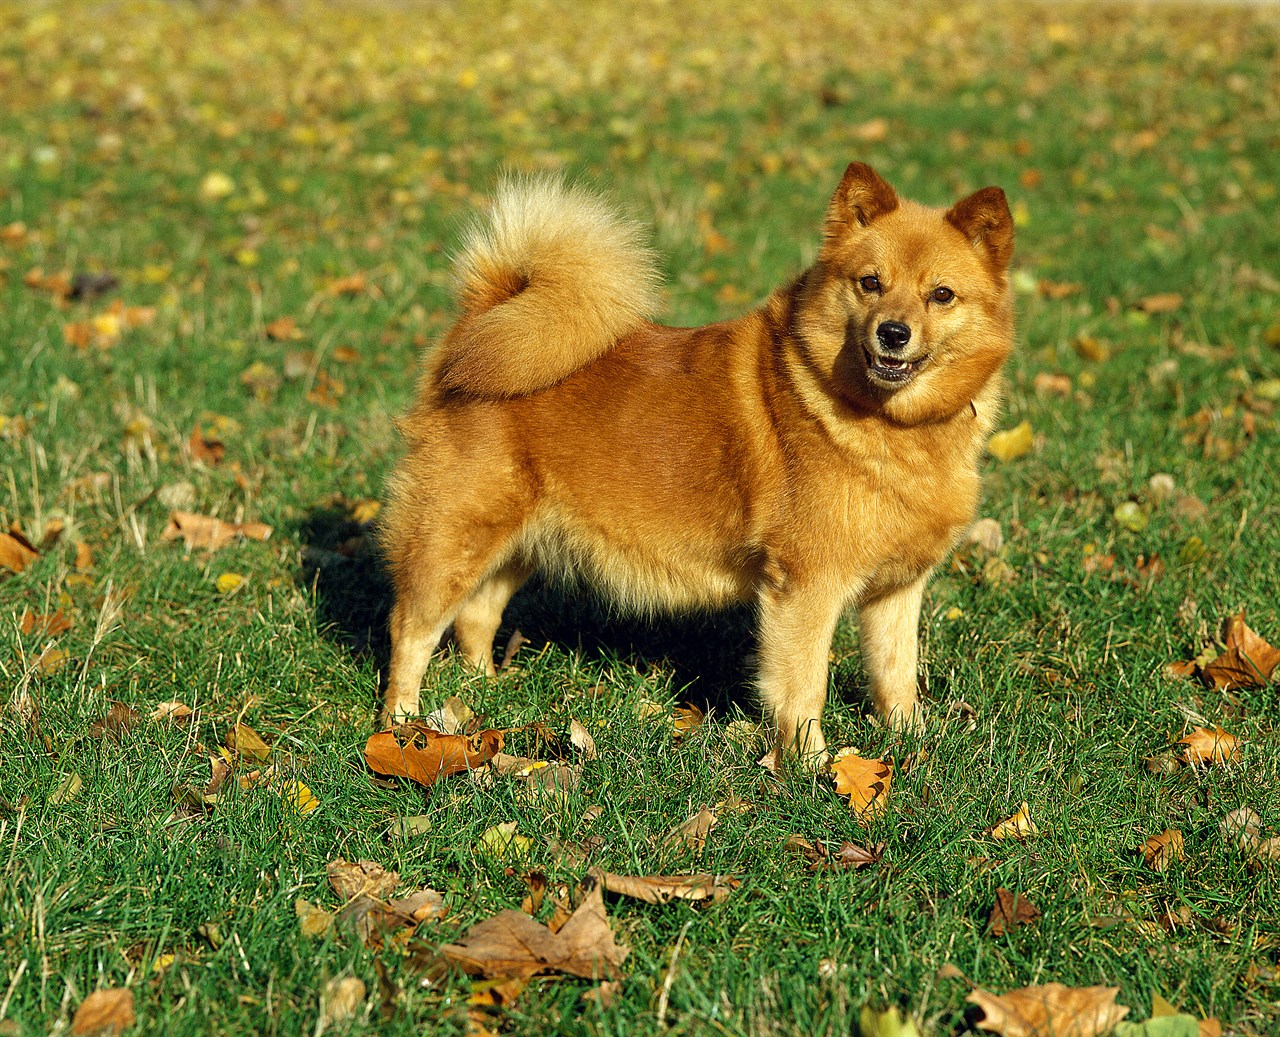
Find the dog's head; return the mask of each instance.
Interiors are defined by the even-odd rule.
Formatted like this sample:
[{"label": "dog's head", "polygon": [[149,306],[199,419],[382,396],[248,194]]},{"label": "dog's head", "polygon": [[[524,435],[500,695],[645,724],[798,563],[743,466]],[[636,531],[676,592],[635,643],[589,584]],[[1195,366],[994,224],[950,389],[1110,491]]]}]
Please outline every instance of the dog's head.
[{"label": "dog's head", "polygon": [[1005,361],[1012,348],[1012,308],[1007,272],[1014,245],[1013,221],[1002,189],[986,187],[943,211],[900,200],[893,188],[865,163],[849,165],[828,209],[823,245],[817,263],[805,280],[797,324],[811,357],[836,392],[854,405],[882,410],[891,420],[909,424],[940,420],[967,407]]}]

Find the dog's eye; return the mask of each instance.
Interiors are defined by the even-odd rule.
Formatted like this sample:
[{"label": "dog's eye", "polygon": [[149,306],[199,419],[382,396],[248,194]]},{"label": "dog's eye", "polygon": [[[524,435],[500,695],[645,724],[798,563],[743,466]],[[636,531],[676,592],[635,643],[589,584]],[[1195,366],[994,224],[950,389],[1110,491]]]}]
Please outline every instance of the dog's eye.
[{"label": "dog's eye", "polygon": [[871,275],[861,277],[859,284],[864,291],[871,293],[879,293],[881,290],[881,285],[878,277]]},{"label": "dog's eye", "polygon": [[950,303],[954,298],[954,293],[949,287],[943,286],[934,289],[931,295],[932,301],[942,304]]}]

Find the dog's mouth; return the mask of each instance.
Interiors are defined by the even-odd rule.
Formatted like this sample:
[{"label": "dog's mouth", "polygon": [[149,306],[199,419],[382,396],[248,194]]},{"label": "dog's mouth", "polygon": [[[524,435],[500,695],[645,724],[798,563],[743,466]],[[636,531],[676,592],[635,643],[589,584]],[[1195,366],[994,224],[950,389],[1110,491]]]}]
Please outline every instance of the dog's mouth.
[{"label": "dog's mouth", "polygon": [[911,360],[872,352],[864,347],[864,352],[867,362],[867,369],[872,378],[883,383],[899,386],[911,381],[927,363],[930,358],[929,354],[924,354]]}]

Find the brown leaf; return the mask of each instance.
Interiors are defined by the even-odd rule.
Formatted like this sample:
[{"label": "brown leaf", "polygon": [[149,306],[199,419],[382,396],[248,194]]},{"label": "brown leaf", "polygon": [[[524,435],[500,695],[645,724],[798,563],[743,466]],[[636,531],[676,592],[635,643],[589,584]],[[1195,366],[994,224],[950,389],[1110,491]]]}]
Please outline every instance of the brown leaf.
[{"label": "brown leaf", "polygon": [[1178,740],[1178,744],[1187,745],[1182,755],[1186,763],[1194,765],[1226,764],[1239,760],[1239,739],[1219,727],[1211,729],[1196,727],[1190,734]]},{"label": "brown leaf", "polygon": [[225,452],[225,444],[220,440],[207,436],[198,424],[193,430],[187,442],[187,451],[193,462],[209,466],[214,466],[222,462]]},{"label": "brown leaf", "polygon": [[171,513],[169,522],[160,537],[165,543],[181,538],[189,549],[196,548],[213,551],[221,549],[240,537],[262,541],[270,537],[272,528],[261,523],[241,523],[225,522],[217,518],[184,511],[175,510]]},{"label": "brown leaf", "polygon": [[224,745],[239,756],[261,762],[267,760],[272,750],[259,735],[249,726],[238,722],[228,730],[224,738]]},{"label": "brown leaf", "polygon": [[585,726],[575,719],[570,719],[569,738],[570,744],[582,754],[583,759],[590,761],[597,758],[597,749],[593,738]]},{"label": "brown leaf", "polygon": [[979,1006],[986,1016],[976,1024],[981,1028],[1008,1037],[1098,1037],[1111,1029],[1129,1013],[1128,1007],[1114,1004],[1119,987],[1100,987],[1070,988],[1057,983],[1048,984],[1024,988],[997,995],[978,989],[968,995],[967,1000]]},{"label": "brown leaf", "polygon": [[330,979],[326,984],[320,998],[320,1019],[317,1026],[317,1032],[321,1032],[327,1025],[343,1022],[353,1017],[365,1000],[367,990],[364,982],[357,977],[348,976]]},{"label": "brown leaf", "polygon": [[507,910],[473,925],[457,943],[440,947],[440,953],[461,966],[468,974],[489,977],[528,977],[544,971],[558,971],[586,978],[619,978],[619,966],[628,954],[628,949],[616,943],[604,909],[602,884],[593,881],[590,891],[559,932],[555,933],[520,911]]},{"label": "brown leaf", "polygon": [[832,855],[821,843],[814,844],[798,835],[791,835],[785,845],[805,858],[811,871],[844,869],[857,870],[879,863],[883,855],[886,844],[882,842],[875,844],[868,848],[849,841],[842,842],[838,850]]},{"label": "brown leaf", "polygon": [[416,927],[421,921],[443,918],[447,912],[441,893],[430,889],[423,889],[403,898],[393,898],[384,901],[362,892],[353,897],[337,915],[337,923],[354,931],[366,947],[382,947],[385,934],[399,929]]},{"label": "brown leaf", "polygon": [[838,754],[829,767],[838,794],[849,796],[850,808],[865,824],[882,813],[886,805],[892,782],[893,765],[883,760],[862,758],[854,753]]},{"label": "brown leaf", "polygon": [[36,635],[42,637],[52,638],[70,629],[73,624],[71,620],[60,610],[50,614],[39,615],[27,610],[21,616],[20,625],[21,633],[25,636]]},{"label": "brown leaf", "polygon": [[300,339],[304,337],[294,318],[286,315],[277,318],[266,324],[264,329],[267,337],[275,341],[290,341]]},{"label": "brown leaf", "polygon": [[1080,283],[1056,282],[1041,278],[1037,285],[1037,293],[1044,298],[1052,300],[1061,300],[1080,293],[1084,289]]},{"label": "brown leaf", "polygon": [[691,703],[687,703],[674,709],[672,713],[675,738],[682,738],[696,730],[703,722],[705,717],[702,709]]},{"label": "brown leaf", "polygon": [[1028,803],[1024,801],[1016,813],[986,830],[986,834],[998,840],[1009,839],[1024,839],[1038,835],[1038,829],[1031,818]]},{"label": "brown leaf", "polygon": [[421,722],[424,726],[445,734],[464,734],[468,725],[475,717],[474,711],[458,696],[454,695],[445,700],[440,706],[424,717]]},{"label": "brown leaf", "polygon": [[700,811],[669,831],[664,838],[662,844],[665,849],[675,849],[686,847],[692,850],[696,856],[703,851],[708,835],[718,822],[716,815],[708,808],[704,806]]},{"label": "brown leaf", "polygon": [[1227,618],[1224,628],[1225,651],[1203,668],[1202,676],[1207,684],[1215,689],[1260,687],[1269,683],[1277,665],[1280,661],[1280,650],[1273,647],[1246,624],[1245,616],[1242,612]]},{"label": "brown leaf", "polygon": [[101,738],[109,736],[118,742],[122,735],[126,733],[137,724],[141,716],[131,708],[119,702],[113,701],[106,715],[90,724],[89,735],[94,738]]},{"label": "brown leaf", "polygon": [[1139,299],[1134,305],[1135,309],[1148,314],[1161,314],[1175,311],[1180,308],[1183,302],[1183,296],[1178,293],[1159,293]]},{"label": "brown leaf", "polygon": [[106,988],[95,991],[87,996],[77,1009],[71,1024],[71,1033],[77,1037],[104,1037],[121,1033],[135,1024],[134,993],[126,988]]},{"label": "brown leaf", "polygon": [[1166,829],[1162,833],[1149,837],[1138,848],[1148,866],[1159,872],[1165,872],[1172,863],[1185,857],[1183,834],[1178,830]]},{"label": "brown leaf", "polygon": [[609,892],[651,903],[661,904],[676,899],[695,901],[707,900],[716,901],[722,900],[741,885],[741,880],[728,876],[717,876],[708,874],[674,875],[625,876],[592,868],[589,872]]},{"label": "brown leaf", "polygon": [[322,936],[332,928],[334,920],[333,914],[304,899],[298,898],[295,902],[295,914],[298,919],[300,932],[304,937],[315,938]]},{"label": "brown leaf", "polygon": [[38,554],[31,544],[19,533],[12,531],[8,533],[0,533],[0,566],[16,573],[22,572],[38,558]]},{"label": "brown leaf", "polygon": [[165,720],[174,723],[190,722],[195,712],[192,708],[178,701],[166,701],[158,704],[148,718],[154,721]]},{"label": "brown leaf", "polygon": [[399,872],[389,871],[376,862],[368,860],[349,862],[342,858],[336,858],[326,864],[326,871],[331,888],[344,902],[352,900],[359,895],[364,895],[377,899],[384,899],[393,893],[399,881]]},{"label": "brown leaf", "polygon": [[1033,389],[1038,396],[1069,396],[1073,388],[1072,379],[1067,375],[1059,373],[1038,372],[1033,380]]},{"label": "brown leaf", "polygon": [[365,760],[370,769],[377,773],[405,777],[425,786],[431,786],[441,777],[477,768],[488,762],[502,748],[504,730],[486,729],[471,737],[445,734],[415,722],[374,734],[366,743]]},{"label": "brown leaf", "polygon": [[1242,807],[1228,813],[1220,824],[1220,832],[1227,841],[1236,845],[1242,853],[1248,854],[1255,851],[1261,840],[1261,817],[1249,807]]},{"label": "brown leaf", "polygon": [[1006,931],[1019,926],[1033,923],[1041,917],[1041,910],[1026,898],[1003,887],[998,887],[996,893],[996,901],[991,911],[988,924],[989,932],[996,936],[1003,936]]}]

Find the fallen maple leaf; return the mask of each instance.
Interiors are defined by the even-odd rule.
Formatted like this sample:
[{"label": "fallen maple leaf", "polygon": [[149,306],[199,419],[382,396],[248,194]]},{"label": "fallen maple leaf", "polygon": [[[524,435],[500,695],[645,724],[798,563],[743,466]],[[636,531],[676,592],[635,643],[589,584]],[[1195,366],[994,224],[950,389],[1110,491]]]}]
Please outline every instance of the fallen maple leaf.
[{"label": "fallen maple leaf", "polygon": [[996,901],[991,911],[988,923],[988,931],[996,936],[1003,936],[1006,931],[1019,926],[1033,923],[1041,917],[1042,911],[1026,898],[1003,887],[998,887],[996,891]]},{"label": "fallen maple leaf", "polygon": [[112,737],[116,742],[139,722],[140,716],[136,711],[120,702],[112,702],[106,715],[90,724],[89,735],[94,738]]},{"label": "fallen maple leaf", "polygon": [[343,901],[349,901],[362,894],[379,899],[389,896],[399,883],[399,873],[388,870],[376,862],[369,860],[349,862],[342,858],[336,858],[326,864],[326,872],[331,888]]},{"label": "fallen maple leaf", "polygon": [[1196,727],[1186,736],[1178,740],[1178,744],[1187,746],[1182,755],[1186,763],[1194,765],[1226,764],[1239,761],[1239,739],[1219,727],[1209,728]]},{"label": "fallen maple leaf", "polygon": [[966,999],[979,1006],[986,1016],[976,1024],[981,1028],[1008,1037],[1096,1037],[1109,1031],[1128,1014],[1130,1008],[1113,1003],[1120,988],[1097,986],[1072,989],[1057,983],[1022,988],[999,996],[977,988]]},{"label": "fallen maple leaf", "polygon": [[676,738],[683,738],[700,727],[705,718],[703,710],[690,702],[672,710],[673,730]]},{"label": "fallen maple leaf", "polygon": [[178,510],[171,512],[168,524],[161,534],[161,539],[166,542],[181,538],[189,549],[196,548],[212,551],[221,549],[237,539],[242,538],[264,541],[270,537],[273,528],[257,522],[242,523],[226,522],[213,517]]},{"label": "fallen maple leaf", "polygon": [[885,810],[892,782],[893,770],[892,763],[877,759],[864,759],[852,752],[837,753],[829,768],[838,794],[849,796],[849,804],[855,815],[866,824]]},{"label": "fallen maple leaf", "polygon": [[77,1037],[105,1037],[119,1033],[133,1026],[136,1021],[133,992],[125,988],[106,988],[91,992],[77,1008],[71,1024],[71,1033]]},{"label": "fallen maple leaf", "polygon": [[886,845],[884,842],[873,844],[870,848],[845,840],[834,854],[828,851],[821,843],[815,844],[798,835],[791,835],[786,842],[787,848],[796,852],[805,858],[811,871],[843,869],[856,870],[879,863],[883,856]]},{"label": "fallen maple leaf", "polygon": [[365,749],[365,762],[375,773],[405,777],[425,786],[431,786],[441,777],[477,768],[488,762],[502,747],[504,730],[486,729],[470,737],[457,734],[445,734],[418,723],[401,725],[375,734],[368,739]]},{"label": "fallen maple leaf", "polygon": [[1024,839],[1038,835],[1039,831],[1030,816],[1028,803],[1024,801],[1016,813],[986,830],[986,834],[998,840],[1009,839]]},{"label": "fallen maple leaf", "polygon": [[1165,872],[1173,862],[1185,858],[1184,839],[1180,830],[1166,829],[1162,833],[1149,837],[1138,848],[1148,866],[1159,872]]},{"label": "fallen maple leaf", "polygon": [[71,620],[60,610],[50,614],[41,615],[25,610],[20,620],[20,631],[25,636],[36,635],[42,637],[52,638],[70,629],[73,624]]},{"label": "fallen maple leaf", "polygon": [[1280,650],[1272,646],[1246,624],[1244,611],[1228,617],[1224,625],[1224,638],[1225,650],[1203,668],[1201,675],[1206,684],[1217,690],[1259,687],[1269,683],[1280,659]]},{"label": "fallen maple leaf", "polygon": [[558,971],[590,979],[605,977],[615,979],[620,976],[619,966],[630,951],[616,942],[604,909],[602,884],[592,881],[589,892],[561,929],[555,933],[518,910],[507,910],[473,925],[457,943],[440,947],[440,954],[461,966],[468,974],[489,977],[529,977],[543,971]]}]

